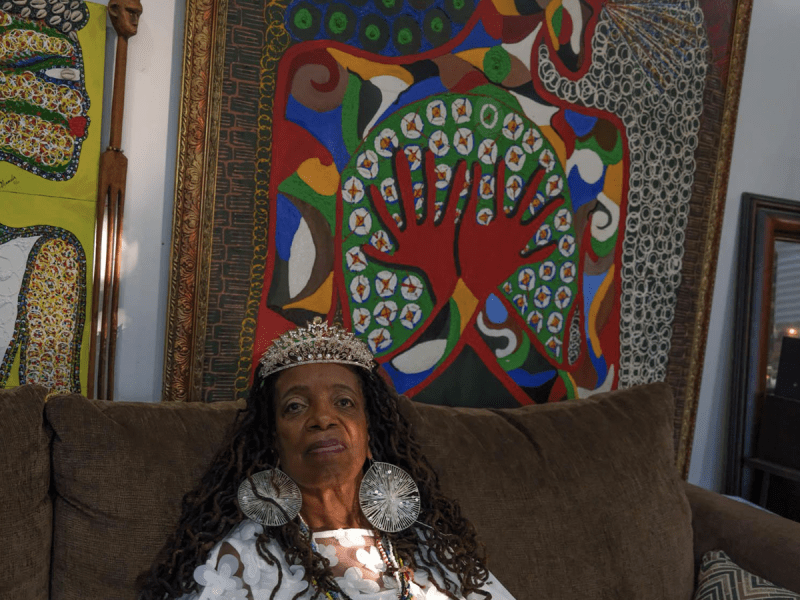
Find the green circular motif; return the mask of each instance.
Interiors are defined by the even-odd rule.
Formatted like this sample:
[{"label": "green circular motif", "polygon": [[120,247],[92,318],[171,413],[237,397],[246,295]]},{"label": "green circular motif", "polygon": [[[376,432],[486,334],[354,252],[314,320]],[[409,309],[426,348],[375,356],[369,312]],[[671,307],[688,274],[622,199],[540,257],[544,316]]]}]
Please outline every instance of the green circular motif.
[{"label": "green circular motif", "polygon": [[409,28],[402,28],[397,34],[397,43],[403,45],[407,45],[413,41],[413,34]]},{"label": "green circular motif", "polygon": [[376,25],[370,23],[365,30],[365,35],[369,40],[373,41],[377,41],[381,37],[381,33],[380,28]]},{"label": "green circular motif", "polygon": [[395,8],[396,2],[396,0],[381,0],[383,4],[386,8],[392,9]]},{"label": "green circular motif", "polygon": [[336,34],[342,34],[347,29],[348,21],[347,16],[343,13],[338,11],[331,14],[329,21],[329,27],[332,32]]},{"label": "green circular motif", "polygon": [[435,17],[431,22],[431,27],[434,32],[439,33],[444,29],[444,24],[441,19],[442,18]]},{"label": "green circular motif", "polygon": [[312,26],[313,22],[313,17],[308,9],[304,8],[299,9],[294,17],[294,25],[299,29],[305,30]]},{"label": "green circular motif", "polygon": [[465,0],[453,0],[453,5],[456,10],[460,10],[464,8],[465,4]]},{"label": "green circular motif", "polygon": [[494,83],[499,84],[511,73],[511,58],[507,51],[501,46],[496,46],[488,50],[483,61],[483,70],[488,79]]}]

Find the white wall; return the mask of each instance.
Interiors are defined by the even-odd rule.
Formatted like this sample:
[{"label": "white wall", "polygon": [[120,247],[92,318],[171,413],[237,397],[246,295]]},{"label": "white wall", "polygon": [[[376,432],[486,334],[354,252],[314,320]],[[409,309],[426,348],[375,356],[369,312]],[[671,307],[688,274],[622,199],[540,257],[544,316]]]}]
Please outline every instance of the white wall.
[{"label": "white wall", "polygon": [[748,192],[800,201],[800,60],[800,2],[796,0],[755,0],[753,9],[723,225],[696,426],[689,478],[690,482],[717,491],[723,491],[729,409],[737,253],[738,221],[742,193]]},{"label": "white wall", "polygon": [[[182,58],[185,0],[145,0],[138,33],[129,40],[122,147],[129,161],[124,220],[118,339],[116,363],[115,398],[134,401],[150,401],[161,398],[169,263]],[[103,147],[107,146],[116,35],[109,22],[106,58],[107,69],[105,94]]]},{"label": "white wall", "polygon": [[[121,326],[118,344],[116,392],[117,399],[149,401],[160,397],[161,386],[177,129],[185,6],[183,0],[160,0],[146,3],[138,35],[130,40],[125,122],[123,146],[130,162],[124,237],[125,260],[120,302]],[[796,0],[755,0],[725,213],[689,480],[709,489],[721,490],[723,482],[729,395],[736,246],[740,196],[745,191],[800,200],[800,60],[800,2]],[[109,64],[113,64],[113,30],[110,34]],[[107,106],[111,101],[110,87],[107,91]]]}]

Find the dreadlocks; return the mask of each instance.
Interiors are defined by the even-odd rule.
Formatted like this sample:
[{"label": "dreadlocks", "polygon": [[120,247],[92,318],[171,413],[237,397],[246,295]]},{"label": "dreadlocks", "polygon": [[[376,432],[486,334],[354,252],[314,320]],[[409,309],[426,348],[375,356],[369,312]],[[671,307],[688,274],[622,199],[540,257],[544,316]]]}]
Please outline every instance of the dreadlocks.
[{"label": "dreadlocks", "polygon": [[[239,412],[225,443],[196,488],[184,497],[178,529],[168,540],[149,573],[143,574],[144,583],[140,600],[161,600],[177,598],[198,588],[192,577],[195,567],[204,563],[210,551],[231,529],[245,518],[238,505],[237,490],[241,481],[259,471],[274,468],[277,463],[274,394],[278,372],[264,378],[257,374],[249,395],[246,408]],[[371,452],[375,460],[392,463],[409,472],[420,488],[421,510],[418,521],[424,525],[388,535],[403,563],[430,576],[436,571],[444,586],[438,588],[450,598],[475,592],[490,599],[490,594],[479,589],[488,578],[483,547],[477,540],[475,529],[462,515],[458,503],[442,495],[437,475],[411,436],[409,422],[398,412],[397,395],[374,370],[369,372],[359,368],[353,370],[358,375],[365,400]],[[305,580],[319,582],[313,598],[322,597],[327,589],[337,589],[327,559],[312,551],[310,543],[296,520],[279,527],[265,527],[257,541],[258,554],[269,564],[281,565],[267,546],[273,538],[283,550],[288,563],[305,567]],[[452,581],[444,569],[456,575],[457,581]],[[282,575],[279,570],[279,583],[273,594],[279,589]]]}]

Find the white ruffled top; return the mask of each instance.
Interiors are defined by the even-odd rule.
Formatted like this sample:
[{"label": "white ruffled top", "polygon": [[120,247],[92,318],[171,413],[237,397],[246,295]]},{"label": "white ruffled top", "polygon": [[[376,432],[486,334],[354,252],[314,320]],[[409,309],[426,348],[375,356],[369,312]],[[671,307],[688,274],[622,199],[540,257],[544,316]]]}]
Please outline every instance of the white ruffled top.
[{"label": "white ruffled top", "polygon": [[[269,565],[257,552],[256,541],[263,528],[253,521],[244,520],[211,550],[206,563],[195,568],[194,577],[202,591],[185,595],[179,600],[268,600],[278,583],[279,573],[277,565]],[[319,553],[328,558],[336,581],[344,592],[353,600],[396,600],[400,594],[396,579],[390,575],[377,547],[378,538],[373,531],[361,529],[343,529],[312,533]],[[270,552],[278,559],[283,577],[275,600],[290,600],[303,591],[299,599],[309,600],[315,593],[304,578],[304,566],[287,564],[283,551],[274,539],[267,545]],[[415,571],[411,586],[412,600],[448,600],[446,596],[437,589],[424,571]],[[492,575],[482,589],[491,593],[493,600],[514,600],[510,594]],[[221,546],[227,542],[237,551],[241,561],[229,554],[219,557]],[[477,600],[483,597],[471,593],[465,600]],[[236,575],[241,565],[244,569],[241,577]]]}]

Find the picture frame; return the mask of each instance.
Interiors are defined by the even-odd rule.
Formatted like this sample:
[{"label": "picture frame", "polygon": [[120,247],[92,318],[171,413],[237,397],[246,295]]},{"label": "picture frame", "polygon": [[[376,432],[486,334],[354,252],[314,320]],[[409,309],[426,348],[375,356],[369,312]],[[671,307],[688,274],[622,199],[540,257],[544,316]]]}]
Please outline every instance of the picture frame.
[{"label": "picture frame", "polygon": [[774,385],[768,386],[768,363],[772,333],[777,268],[776,257],[776,243],[785,242],[800,244],[800,202],[748,193],[742,195],[742,207],[739,226],[739,249],[733,348],[733,378],[726,478],[726,493],[755,500],[759,471],[769,472],[765,466],[753,462],[758,453],[758,437],[763,406],[768,393],[774,393]]},{"label": "picture frame", "polygon": [[[278,1],[264,4],[234,0],[187,0],[183,75],[166,340],[163,399],[170,401],[208,401],[243,397],[252,371],[252,350],[257,343],[255,313],[241,291],[264,273],[253,272],[254,256],[267,257],[266,244],[251,239],[253,227],[265,227],[269,217],[247,204],[268,176],[269,148],[258,150],[253,143],[254,130],[268,131],[270,112],[252,105],[252,96],[276,84],[268,69],[276,69],[281,49],[289,44],[288,33],[276,25],[287,3]],[[676,461],[684,476],[688,474],[711,297],[724,206],[752,0],[701,1],[708,22],[707,28],[712,54],[694,160],[696,164],[682,257],[681,280],[675,299],[666,378],[676,395],[675,432]],[[246,29],[247,23],[270,21],[258,31]]]}]

